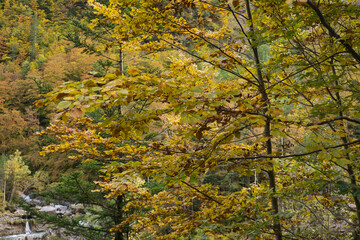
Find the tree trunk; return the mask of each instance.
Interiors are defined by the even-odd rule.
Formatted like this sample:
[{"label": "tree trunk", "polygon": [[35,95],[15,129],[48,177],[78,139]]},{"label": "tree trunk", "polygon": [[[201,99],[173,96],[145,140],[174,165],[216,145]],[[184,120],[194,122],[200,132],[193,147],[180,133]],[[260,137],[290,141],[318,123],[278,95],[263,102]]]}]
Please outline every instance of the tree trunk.
[{"label": "tree trunk", "polygon": [[[266,152],[268,156],[272,155],[271,125],[271,118],[266,115],[268,111],[269,107],[269,101],[261,68],[260,59],[257,46],[252,46],[252,48],[256,65],[257,76],[258,88],[261,94],[263,103],[262,112],[267,119],[264,128],[264,136],[268,138],[265,144],[266,148]],[[269,159],[269,170],[267,171],[269,178],[269,187],[272,193],[271,198],[271,203],[272,215],[273,223],[272,228],[276,237],[276,240],[282,240],[282,232],[280,220],[278,216],[279,212],[279,208],[278,199],[276,196],[276,180],[274,168],[272,161],[272,159]],[[255,32],[253,24],[251,11],[250,0],[246,0],[246,9],[250,23],[250,30],[255,37]],[[253,39],[249,39],[251,44],[252,44],[256,41]]]},{"label": "tree trunk", "polygon": [[[348,174],[350,179],[351,189],[351,193],[355,203],[357,216],[357,227],[353,233],[353,239],[356,240],[360,240],[360,201],[357,194],[358,188],[356,177],[355,172],[354,174],[353,166],[352,164],[348,164],[346,170]],[[346,144],[349,142],[347,131],[347,128],[343,122],[341,122],[340,127],[345,130],[346,136],[342,137],[341,138],[343,143]],[[342,100],[339,92],[335,92],[336,98],[336,102],[340,109],[341,109],[342,105]],[[348,153],[349,146],[345,146],[346,152],[346,159],[352,162],[349,152]],[[330,63],[332,66],[332,71],[335,76],[336,76],[336,70],[333,64],[334,59],[332,58]],[[339,114],[340,117],[343,117],[344,115],[343,111],[340,111]],[[335,80],[335,84],[338,88],[339,82]]]},{"label": "tree trunk", "polygon": [[3,203],[5,207],[6,201],[6,184],[7,182],[5,177],[4,182],[4,192]]},{"label": "tree trunk", "polygon": [[122,75],[123,73],[123,53],[122,44],[120,44],[119,49],[119,70]]},{"label": "tree trunk", "polygon": [[11,203],[14,197],[16,189],[16,181],[14,180],[11,193],[9,200],[9,203]]},{"label": "tree trunk", "polygon": [[[114,217],[114,221],[115,225],[117,225],[121,223],[123,219],[123,209],[122,211],[123,203],[123,195],[121,195],[116,198],[116,211]],[[115,234],[115,240],[125,240],[124,236],[122,231],[116,231]]]}]

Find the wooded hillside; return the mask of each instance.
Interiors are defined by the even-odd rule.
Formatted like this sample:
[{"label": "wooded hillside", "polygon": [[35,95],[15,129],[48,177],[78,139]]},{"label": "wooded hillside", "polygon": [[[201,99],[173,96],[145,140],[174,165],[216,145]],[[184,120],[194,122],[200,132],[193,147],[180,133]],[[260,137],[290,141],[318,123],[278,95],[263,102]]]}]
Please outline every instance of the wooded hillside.
[{"label": "wooded hillside", "polygon": [[87,239],[298,239],[360,239],[360,187],[359,182],[360,114],[360,6],[358,1],[266,0],[191,0],[15,1],[7,0],[1,2],[0,47],[0,98],[0,148],[2,152],[0,171],[4,209],[16,205],[18,191],[45,197],[48,202],[84,203],[87,213],[77,218],[51,216],[33,212],[38,218],[67,229]]}]

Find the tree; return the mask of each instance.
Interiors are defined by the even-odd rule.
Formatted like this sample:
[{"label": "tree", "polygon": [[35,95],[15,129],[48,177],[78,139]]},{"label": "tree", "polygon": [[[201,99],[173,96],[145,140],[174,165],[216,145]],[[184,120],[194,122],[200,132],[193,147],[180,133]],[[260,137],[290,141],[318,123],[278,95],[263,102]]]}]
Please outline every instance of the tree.
[{"label": "tree", "polygon": [[[103,165],[112,164],[115,155],[119,150],[117,146],[118,142],[116,139],[103,136],[98,126],[94,125],[89,118],[80,119],[72,118],[66,126],[59,122],[50,126],[47,130],[48,133],[59,139],[59,143],[50,145],[45,148],[43,154],[50,154],[54,152],[67,152],[68,157],[75,162],[74,170],[62,177],[62,181],[48,195],[52,200],[65,201],[72,203],[80,203],[88,206],[87,209],[92,215],[87,220],[91,226],[84,228],[80,226],[85,217],[81,217],[76,223],[74,219],[55,219],[48,216],[47,219],[52,223],[64,227],[73,232],[95,239],[108,239],[113,231],[116,239],[129,239],[129,224],[124,222],[128,221],[126,215],[133,210],[131,206],[124,210],[124,205],[134,201],[138,201],[135,193],[142,193],[139,195],[147,195],[147,191],[141,188],[143,181],[138,177],[129,177],[122,181],[118,181],[114,180],[113,184],[117,186],[116,195],[109,190],[106,184],[100,183],[110,181],[113,177],[100,174]],[[66,134],[68,141],[62,141]],[[93,232],[93,236],[89,237],[89,232]]]},{"label": "tree", "polygon": [[10,155],[9,160],[5,162],[5,167],[4,165],[5,173],[5,178],[8,183],[9,183],[11,190],[10,196],[8,202],[12,204],[16,191],[22,191],[31,173],[29,169],[25,164],[22,159],[20,151],[16,150],[16,152],[12,155]]},{"label": "tree", "polygon": [[1,209],[4,210],[6,206],[6,190],[7,188],[6,183],[7,185],[5,174],[5,164],[8,159],[3,153],[0,159],[1,160],[0,164],[0,168],[1,188],[2,200]]},{"label": "tree", "polygon": [[[108,6],[90,1],[96,11],[116,26],[116,43],[121,43],[124,49],[155,53],[170,48],[179,50],[172,59],[168,71],[161,74],[144,73],[137,69],[128,71],[129,75],[111,75],[78,83],[69,83],[57,91],[50,93],[44,103],[55,103],[65,121],[77,114],[121,106],[124,111],[122,115],[104,119],[100,124],[105,132],[127,147],[120,147],[122,155],[120,159],[114,154],[115,163],[103,167],[107,177],[101,184],[118,196],[114,182],[133,176],[147,177],[166,186],[165,190],[141,199],[150,210],[143,214],[131,215],[134,230],[141,229],[159,239],[174,239],[180,236],[190,237],[197,233],[221,239],[238,239],[244,236],[265,239],[330,237],[333,230],[325,228],[318,216],[319,206],[337,217],[335,202],[345,204],[351,195],[357,206],[357,179],[354,173],[358,139],[354,139],[345,127],[347,122],[356,123],[357,93],[352,89],[358,79],[342,78],[338,71],[353,75],[357,67],[356,43],[348,43],[350,25],[358,23],[355,17],[359,5],[337,1],[326,1],[317,6],[310,1],[304,3],[293,2],[292,8],[284,1],[246,1],[229,3],[217,1],[112,1]],[[261,180],[231,192],[220,191],[217,186],[203,181],[216,167],[244,176],[259,176]],[[343,221],[349,228],[350,232],[336,233],[340,238],[349,238],[352,230],[354,239],[358,239],[358,219],[354,225],[345,220],[351,213],[347,212]],[[323,193],[326,184],[345,185],[349,191],[331,193],[335,200]],[[319,224],[308,232],[302,221],[318,220]],[[324,18],[325,12],[335,16],[330,24]],[[160,131],[156,139],[146,137]],[[292,208],[279,204],[294,204]],[[338,23],[338,31],[331,26]],[[299,129],[305,134],[296,134]]]}]

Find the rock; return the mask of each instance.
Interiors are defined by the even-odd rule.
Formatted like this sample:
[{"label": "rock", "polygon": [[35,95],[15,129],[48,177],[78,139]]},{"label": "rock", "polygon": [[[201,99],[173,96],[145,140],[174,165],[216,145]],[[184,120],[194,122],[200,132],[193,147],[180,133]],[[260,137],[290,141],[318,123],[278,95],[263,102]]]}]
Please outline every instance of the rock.
[{"label": "rock", "polygon": [[45,206],[41,207],[39,211],[42,212],[49,213],[47,214],[57,215],[57,211],[55,207],[51,206]]},{"label": "rock", "polygon": [[70,215],[71,213],[68,208],[67,206],[61,205],[56,205],[54,206],[56,209],[58,217],[59,216]]},{"label": "rock", "polygon": [[0,214],[0,236],[13,235],[23,233],[25,227],[24,226],[24,220],[17,214],[12,214],[7,212],[5,213]]},{"label": "rock", "polygon": [[54,236],[57,239],[76,240],[82,240],[85,238],[77,236],[67,232],[66,230],[61,228],[56,228],[58,229],[48,229],[47,233],[49,237],[50,236]]},{"label": "rock", "polygon": [[15,215],[22,216],[27,215],[27,212],[25,210],[21,209],[17,209],[14,213]]},{"label": "rock", "polygon": [[15,235],[13,236],[7,236],[11,238],[9,239],[15,239],[14,236],[15,238],[16,236],[16,240],[35,240],[46,239],[46,237],[47,233],[45,232],[41,233],[35,233],[26,235],[26,234]]},{"label": "rock", "polygon": [[54,206],[58,211],[62,211],[64,212],[69,208],[67,206],[61,205],[56,205]]}]

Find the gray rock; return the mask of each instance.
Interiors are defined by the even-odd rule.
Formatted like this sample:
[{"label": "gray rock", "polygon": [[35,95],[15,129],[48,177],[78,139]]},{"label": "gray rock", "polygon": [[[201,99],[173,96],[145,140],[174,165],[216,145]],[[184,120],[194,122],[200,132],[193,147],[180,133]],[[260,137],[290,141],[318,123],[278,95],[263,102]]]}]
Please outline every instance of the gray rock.
[{"label": "gray rock", "polygon": [[41,207],[39,211],[42,212],[49,213],[47,214],[57,215],[57,211],[55,207],[51,206],[45,206]]},{"label": "gray rock", "polygon": [[25,210],[21,209],[17,209],[14,213],[16,215],[22,216],[27,215],[27,212]]},{"label": "gray rock", "polygon": [[67,206],[61,205],[56,205],[54,206],[56,209],[58,217],[59,216],[70,215],[71,213]]}]

